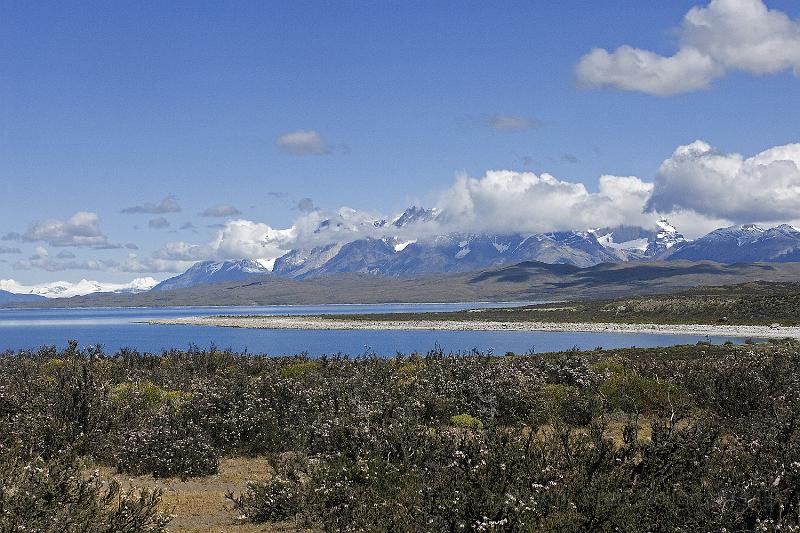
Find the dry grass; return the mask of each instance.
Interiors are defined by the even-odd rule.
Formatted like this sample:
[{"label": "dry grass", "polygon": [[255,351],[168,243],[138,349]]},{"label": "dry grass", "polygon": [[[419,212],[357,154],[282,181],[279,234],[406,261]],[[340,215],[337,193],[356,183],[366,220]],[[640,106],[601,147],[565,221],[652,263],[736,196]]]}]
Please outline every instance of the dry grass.
[{"label": "dry grass", "polygon": [[119,474],[108,468],[99,468],[100,474],[104,479],[114,479],[122,484],[123,488],[138,488],[161,489],[163,493],[162,506],[173,514],[174,518],[170,525],[170,531],[177,533],[296,533],[309,531],[291,523],[257,525],[243,522],[237,519],[238,513],[234,510],[231,502],[224,497],[230,490],[237,494],[244,490],[248,481],[268,480],[272,471],[264,458],[228,458],[220,460],[220,469],[218,474],[201,478],[191,478],[185,481],[175,478],[156,479],[151,476],[139,476],[133,477]]}]

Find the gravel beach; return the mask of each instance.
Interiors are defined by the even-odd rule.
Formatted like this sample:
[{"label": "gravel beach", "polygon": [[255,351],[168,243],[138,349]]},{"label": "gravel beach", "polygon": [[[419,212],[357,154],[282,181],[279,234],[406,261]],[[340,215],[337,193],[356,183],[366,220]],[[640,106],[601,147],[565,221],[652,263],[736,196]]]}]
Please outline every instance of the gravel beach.
[{"label": "gravel beach", "polygon": [[149,324],[167,324],[266,329],[350,330],[401,330],[524,331],[639,333],[678,335],[769,338],[800,338],[800,327],[782,327],[739,325],[703,325],[691,324],[681,325],[605,323],[562,323],[529,321],[519,322],[484,321],[414,320],[400,321],[382,320],[378,321],[341,319],[333,317],[295,316],[205,316],[150,320]]}]

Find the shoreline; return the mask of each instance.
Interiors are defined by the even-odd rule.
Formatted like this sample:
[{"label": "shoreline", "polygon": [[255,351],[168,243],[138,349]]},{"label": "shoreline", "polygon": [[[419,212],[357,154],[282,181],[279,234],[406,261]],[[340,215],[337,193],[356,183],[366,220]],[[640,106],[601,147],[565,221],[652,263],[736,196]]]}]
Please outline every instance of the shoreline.
[{"label": "shoreline", "polygon": [[523,331],[613,333],[640,333],[670,335],[690,335],[723,337],[784,338],[789,337],[800,338],[800,327],[777,327],[754,325],[653,324],[537,322],[533,321],[513,322],[453,320],[354,320],[305,316],[265,316],[261,317],[201,316],[147,320],[150,325],[187,325],[257,329],[332,330],[431,330],[454,331]]}]

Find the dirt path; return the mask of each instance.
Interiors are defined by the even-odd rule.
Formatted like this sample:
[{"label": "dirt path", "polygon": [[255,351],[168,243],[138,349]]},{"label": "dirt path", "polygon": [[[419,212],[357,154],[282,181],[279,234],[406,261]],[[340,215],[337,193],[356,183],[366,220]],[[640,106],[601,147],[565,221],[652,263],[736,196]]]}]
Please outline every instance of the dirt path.
[{"label": "dirt path", "polygon": [[226,500],[225,495],[229,490],[237,494],[245,490],[247,481],[267,480],[270,476],[270,470],[266,460],[258,458],[221,459],[219,474],[200,478],[192,478],[184,482],[177,478],[156,479],[151,476],[138,476],[134,477],[115,473],[109,468],[100,468],[100,475],[106,479],[114,479],[121,483],[124,488],[138,488],[161,489],[163,493],[162,505],[165,510],[171,510],[174,517],[168,528],[175,533],[297,533],[309,531],[298,527],[293,523],[259,525],[246,523],[237,519],[238,513],[234,510],[230,501]]}]

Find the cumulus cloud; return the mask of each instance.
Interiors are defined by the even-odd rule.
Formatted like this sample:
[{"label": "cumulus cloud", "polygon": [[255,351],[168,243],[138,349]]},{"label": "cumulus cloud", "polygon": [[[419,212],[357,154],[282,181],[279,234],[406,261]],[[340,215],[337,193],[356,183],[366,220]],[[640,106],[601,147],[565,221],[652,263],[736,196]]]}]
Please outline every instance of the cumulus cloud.
[{"label": "cumulus cloud", "polygon": [[662,163],[654,179],[655,188],[646,206],[649,211],[667,211],[686,209],[708,216],[740,222],[777,222],[797,219],[800,212],[800,143],[774,147],[748,158],[736,153],[722,153],[703,141],[697,141],[691,144],[678,147],[672,155]]},{"label": "cumulus cloud", "polygon": [[266,224],[240,219],[227,221],[219,230],[212,241],[202,244],[193,244],[180,241],[168,243],[154,254],[154,258],[167,261],[196,261],[208,259],[227,259],[238,258],[273,259],[286,253],[296,240],[294,236],[294,228],[279,230],[274,229]]},{"label": "cumulus cloud", "polygon": [[36,241],[43,241],[55,247],[65,246],[88,247],[103,249],[108,248],[116,248],[120,246],[110,243],[100,228],[100,217],[94,212],[77,212],[67,220],[51,219],[34,222],[21,237],[22,240],[31,242]]},{"label": "cumulus cloud", "polygon": [[392,231],[386,227],[386,220],[376,213],[343,207],[333,213],[316,209],[299,216],[289,228],[277,229],[264,223],[241,219],[230,220],[220,226],[213,239],[206,243],[170,242],[154,253],[153,258],[163,261],[184,261],[188,262],[213,259],[220,260],[226,259],[247,258],[271,261],[293,249],[306,248],[338,242],[347,242],[360,238],[385,236]]},{"label": "cumulus cloud", "polygon": [[522,232],[542,232],[624,224],[637,224],[646,221],[642,209],[653,186],[635,177],[601,176],[598,192],[589,192],[584,184],[559,180],[549,174],[500,170],[487,172],[481,179],[461,175],[453,186],[442,194],[439,203],[441,214],[438,218],[444,225],[461,231]]},{"label": "cumulus cloud", "polygon": [[673,56],[663,56],[654,52],[624,45],[611,52],[601,48],[596,48],[581,58],[575,69],[578,80],[588,86],[608,86],[662,96],[709,88],[713,81],[731,71],[737,70],[759,75],[772,74],[789,69],[800,76],[800,21],[794,21],[782,11],[768,9],[762,0],[712,0],[706,7],[698,6],[691,8],[684,18],[679,33],[679,48]]},{"label": "cumulus cloud", "polygon": [[21,249],[16,247],[12,247],[0,246],[0,254],[17,254],[21,253]]},{"label": "cumulus cloud", "polygon": [[170,242],[147,259],[132,258],[124,268],[138,272],[165,271],[200,260],[243,258],[272,260],[289,251],[365,238],[423,239],[450,232],[501,233],[531,233],[632,225],[652,228],[659,216],[666,216],[688,237],[692,238],[735,222],[797,222],[800,208],[800,144],[775,147],[749,158],[717,151],[702,141],[678,148],[660,167],[652,183],[633,176],[602,175],[591,189],[582,183],[557,178],[551,174],[492,169],[479,177],[460,174],[451,186],[440,193],[434,203],[438,215],[401,227],[393,226],[391,217],[345,207],[333,212],[311,207],[311,201],[289,228],[279,229],[260,222],[241,219],[229,220],[220,226],[211,240],[202,243]]},{"label": "cumulus cloud", "polygon": [[221,203],[214,206],[208,208],[201,212],[199,216],[210,217],[224,217],[233,216],[241,214],[240,210],[234,206],[228,203]]},{"label": "cumulus cloud", "polygon": [[484,118],[484,123],[489,127],[497,131],[504,132],[514,132],[523,131],[536,128],[541,127],[541,123],[537,120],[522,116],[504,115],[492,115]]},{"label": "cumulus cloud", "polygon": [[51,272],[55,272],[69,270],[82,270],[103,271],[114,270],[119,266],[117,262],[112,260],[68,260],[64,261],[54,260],[51,258],[47,249],[40,246],[35,249],[35,253],[25,260],[17,261],[14,265],[14,269],[23,270],[39,269]]},{"label": "cumulus cloud", "polygon": [[293,155],[326,155],[332,152],[326,141],[316,130],[298,130],[278,136],[275,142],[276,145],[282,152]]},{"label": "cumulus cloud", "polygon": [[130,253],[126,259],[117,267],[118,271],[130,273],[179,273],[184,271],[194,264],[195,261],[172,260],[152,257],[153,258],[140,258],[136,253]]},{"label": "cumulus cloud", "polygon": [[170,221],[164,217],[157,217],[148,221],[148,227],[155,229],[162,229],[166,228],[170,226]]},{"label": "cumulus cloud", "polygon": [[158,204],[148,203],[141,205],[134,206],[123,209],[121,212],[127,214],[162,214],[179,212],[183,210],[178,203],[176,197],[171,194],[161,200]]},{"label": "cumulus cloud", "polygon": [[137,250],[140,248],[135,244],[130,242],[125,244],[125,248],[131,250]]}]

